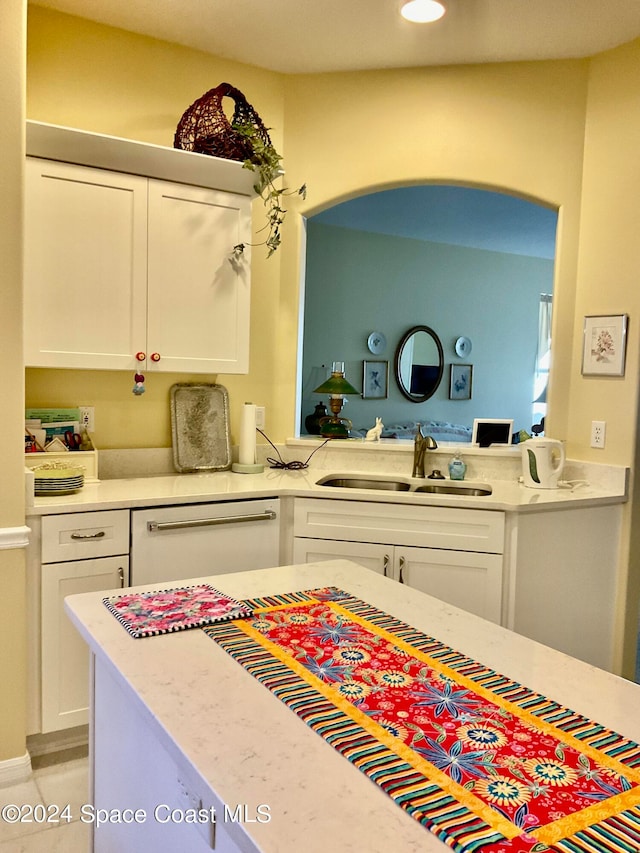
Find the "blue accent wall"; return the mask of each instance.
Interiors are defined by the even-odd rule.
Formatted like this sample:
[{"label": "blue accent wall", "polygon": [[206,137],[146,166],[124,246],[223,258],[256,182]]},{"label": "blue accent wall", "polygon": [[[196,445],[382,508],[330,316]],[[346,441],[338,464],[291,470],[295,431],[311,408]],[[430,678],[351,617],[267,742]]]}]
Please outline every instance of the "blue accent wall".
[{"label": "blue accent wall", "polygon": [[[409,421],[439,420],[471,426],[474,418],[514,418],[514,430],[530,429],[540,293],[553,292],[553,260],[543,259],[373,233],[325,225],[310,219],[307,225],[307,249],[304,323],[302,433],[305,416],[312,412],[319,397],[312,394],[321,364],[330,369],[333,360],[344,360],[346,377],[359,391],[362,387],[363,359],[389,361],[389,399],[376,400],[351,396],[343,411],[357,429],[368,428],[381,416],[386,426]],[[403,398],[394,377],[394,353],[403,334],[414,325],[427,325],[437,333],[443,345],[445,366],[442,382],[432,399],[418,405]],[[473,364],[472,400],[449,401],[449,364]],[[372,355],[367,349],[367,338],[372,330],[384,333],[388,343],[382,355]],[[453,345],[459,336],[467,336],[473,344],[469,358],[458,358]]]}]

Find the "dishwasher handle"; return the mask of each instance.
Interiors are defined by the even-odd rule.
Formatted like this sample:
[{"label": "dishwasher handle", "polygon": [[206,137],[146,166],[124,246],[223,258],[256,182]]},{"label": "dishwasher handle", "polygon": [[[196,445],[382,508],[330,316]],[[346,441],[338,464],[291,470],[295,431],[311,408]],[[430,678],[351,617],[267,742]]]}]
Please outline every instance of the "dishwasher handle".
[{"label": "dishwasher handle", "polygon": [[167,530],[171,530],[186,529],[219,525],[260,521],[269,521],[277,518],[276,511],[268,510],[262,513],[248,514],[233,516],[198,519],[170,522],[163,522],[149,521],[147,524],[147,530],[152,533]]}]

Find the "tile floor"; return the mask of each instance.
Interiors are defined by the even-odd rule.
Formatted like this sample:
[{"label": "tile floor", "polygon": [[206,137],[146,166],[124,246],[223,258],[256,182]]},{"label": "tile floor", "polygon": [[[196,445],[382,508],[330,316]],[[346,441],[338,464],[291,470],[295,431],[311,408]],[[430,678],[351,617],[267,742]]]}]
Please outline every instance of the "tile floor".
[{"label": "tile floor", "polygon": [[5,821],[0,820],[0,853],[86,853],[89,848],[89,825],[80,821],[80,807],[88,801],[88,761],[83,751],[74,750],[66,754],[57,754],[54,764],[46,756],[32,759],[33,773],[29,781],[0,788],[0,808],[6,804],[57,806],[61,809],[68,804],[72,820],[68,823],[64,820],[58,824],[24,823],[9,824]]}]

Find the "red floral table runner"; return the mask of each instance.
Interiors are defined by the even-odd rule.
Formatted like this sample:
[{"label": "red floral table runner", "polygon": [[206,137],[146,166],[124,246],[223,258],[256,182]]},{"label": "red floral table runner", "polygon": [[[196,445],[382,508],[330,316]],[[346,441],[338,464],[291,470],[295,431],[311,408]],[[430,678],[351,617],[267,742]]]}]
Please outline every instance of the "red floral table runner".
[{"label": "red floral table runner", "polygon": [[360,600],[333,587],[243,602],[255,612],[252,617],[205,628],[205,632],[327,741],[385,791],[401,807],[458,853],[536,853],[549,850],[565,853],[640,853],[640,747],[635,743],[534,692]]}]

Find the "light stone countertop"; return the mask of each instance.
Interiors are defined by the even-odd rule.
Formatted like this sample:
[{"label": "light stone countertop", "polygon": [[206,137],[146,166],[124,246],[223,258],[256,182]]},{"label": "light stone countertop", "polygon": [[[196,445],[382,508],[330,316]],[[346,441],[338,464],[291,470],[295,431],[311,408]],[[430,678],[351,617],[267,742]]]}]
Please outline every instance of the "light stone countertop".
[{"label": "light stone countertop", "polygon": [[[177,759],[188,762],[222,803],[269,803],[272,822],[229,827],[242,849],[270,853],[303,850],[307,853],[324,853],[329,847],[347,853],[442,851],[449,849],[409,817],[361,773],[320,738],[199,629],[139,640],[132,639],[103,604],[101,592],[67,597],[66,606],[74,623],[100,661],[112,670],[165,748]],[[345,560],[214,576],[204,580],[234,597],[252,597],[330,585],[338,586],[403,620],[515,680],[636,741],[640,741],[640,687],[414,590],[401,585]]]},{"label": "light stone countertop", "polygon": [[[620,503],[627,499],[628,468],[603,468],[604,474],[595,466],[567,465],[567,471],[573,475],[566,488],[531,490],[517,481],[518,460],[507,472],[479,468],[464,481],[464,485],[489,484],[493,490],[491,495],[477,497],[461,495],[437,495],[383,490],[335,488],[318,485],[317,481],[330,473],[339,476],[367,473],[384,478],[410,480],[411,460],[407,454],[389,453],[378,456],[371,453],[361,454],[343,446],[344,452],[323,458],[320,453],[311,468],[291,471],[266,468],[261,474],[239,474],[229,471],[130,477],[85,484],[81,491],[73,495],[36,497],[33,506],[28,508],[27,515],[41,515],[70,512],[223,501],[229,500],[285,496],[333,498],[431,506],[440,506],[520,512],[552,510]],[[446,457],[443,453],[440,459],[433,455],[434,464],[446,471]],[[414,486],[432,482],[428,479],[411,480]]]}]

